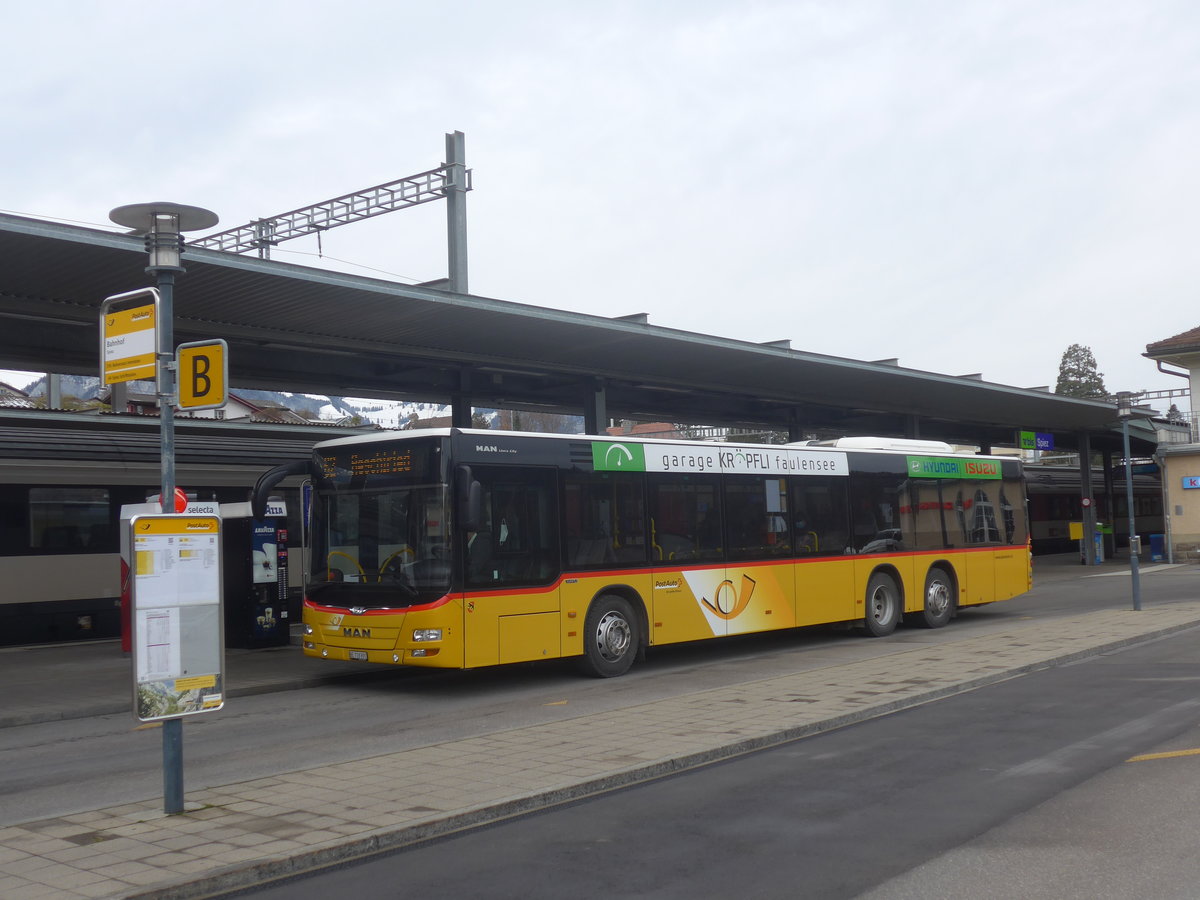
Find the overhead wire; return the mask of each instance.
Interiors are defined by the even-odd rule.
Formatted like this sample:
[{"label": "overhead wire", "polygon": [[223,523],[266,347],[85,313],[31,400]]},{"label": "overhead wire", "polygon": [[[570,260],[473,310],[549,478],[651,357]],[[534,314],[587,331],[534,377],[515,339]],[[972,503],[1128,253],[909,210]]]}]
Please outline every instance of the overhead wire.
[{"label": "overhead wire", "polygon": [[[320,232],[317,232],[318,244],[318,253],[278,248],[273,248],[273,253],[288,253],[300,256],[305,256],[328,260],[372,272],[408,281],[415,285],[427,279],[422,279],[348,260],[327,255],[322,252]],[[1,208],[0,213],[102,229],[114,232],[126,233],[128,229],[109,223],[98,223]]]}]

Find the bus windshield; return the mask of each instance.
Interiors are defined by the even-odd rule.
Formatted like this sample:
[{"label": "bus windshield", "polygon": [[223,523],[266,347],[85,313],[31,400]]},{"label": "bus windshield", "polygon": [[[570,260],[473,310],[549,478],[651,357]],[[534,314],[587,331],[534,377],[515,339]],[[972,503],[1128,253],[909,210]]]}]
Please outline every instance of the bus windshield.
[{"label": "bus windshield", "polygon": [[451,574],[447,507],[448,491],[445,484],[388,487],[359,493],[334,490],[317,490],[313,505],[310,595],[319,603],[379,609],[405,607],[438,599],[449,591]]}]

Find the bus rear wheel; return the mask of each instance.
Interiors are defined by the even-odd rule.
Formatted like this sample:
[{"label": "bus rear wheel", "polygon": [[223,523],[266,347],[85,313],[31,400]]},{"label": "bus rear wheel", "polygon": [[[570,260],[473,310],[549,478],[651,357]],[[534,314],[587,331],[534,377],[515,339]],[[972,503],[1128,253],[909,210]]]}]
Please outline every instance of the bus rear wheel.
[{"label": "bus rear wheel", "polygon": [[896,628],[901,615],[901,607],[900,592],[893,578],[885,573],[877,572],[869,580],[866,592],[866,606],[864,618],[864,630],[871,637],[881,637],[891,634]]},{"label": "bus rear wheel", "polygon": [[945,626],[954,615],[955,604],[953,582],[949,574],[941,567],[934,567],[929,570],[925,583],[923,608],[917,619],[919,623],[928,628],[937,628]]},{"label": "bus rear wheel", "polygon": [[583,669],[585,673],[600,677],[612,677],[624,674],[632,665],[638,651],[639,639],[637,620],[628,601],[618,596],[604,595],[595,600],[590,606],[585,620]]}]

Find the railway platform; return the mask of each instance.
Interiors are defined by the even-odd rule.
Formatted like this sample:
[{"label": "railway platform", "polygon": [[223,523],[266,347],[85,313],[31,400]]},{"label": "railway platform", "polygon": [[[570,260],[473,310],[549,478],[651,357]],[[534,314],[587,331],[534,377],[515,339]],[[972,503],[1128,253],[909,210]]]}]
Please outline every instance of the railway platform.
[{"label": "railway platform", "polygon": [[[940,629],[930,641],[883,641],[880,655],[786,671],[762,680],[682,694],[625,709],[579,716],[564,709],[561,719],[528,726],[498,728],[460,740],[189,792],[184,814],[163,815],[161,798],[0,827],[0,895],[9,900],[44,898],[199,898],[299,873],[825,731],[1034,671],[1200,626],[1200,591],[1191,599],[1133,610],[1110,607],[1055,619],[1051,630],[1032,618],[1012,618],[983,630]],[[0,706],[0,726],[130,710],[129,660],[110,644],[0,650],[5,699]],[[368,667],[313,664],[292,647],[266,651],[231,651],[225,663],[229,696],[296,688],[333,679],[371,677]],[[1120,591],[1123,560],[1086,568],[1072,556],[1035,561],[1035,582],[1047,591],[1058,581],[1097,576]],[[1173,572],[1192,584],[1200,569],[1189,565]],[[1156,577],[1166,570],[1147,565],[1146,577]]]}]

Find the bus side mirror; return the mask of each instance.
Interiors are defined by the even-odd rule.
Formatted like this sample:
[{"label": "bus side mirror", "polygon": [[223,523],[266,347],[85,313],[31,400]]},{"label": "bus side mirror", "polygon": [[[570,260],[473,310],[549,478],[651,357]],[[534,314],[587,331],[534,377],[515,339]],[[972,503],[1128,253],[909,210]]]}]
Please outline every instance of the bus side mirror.
[{"label": "bus side mirror", "polygon": [[483,521],[482,487],[478,481],[474,480],[470,466],[460,465],[455,469],[456,489],[456,517],[460,528],[464,531],[479,531]]},{"label": "bus side mirror", "polygon": [[270,492],[282,481],[292,475],[312,475],[312,464],[310,459],[296,461],[275,467],[262,474],[257,480],[251,494],[251,510],[254,518],[260,520],[265,517]]}]

